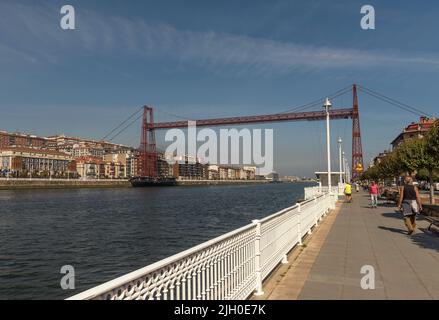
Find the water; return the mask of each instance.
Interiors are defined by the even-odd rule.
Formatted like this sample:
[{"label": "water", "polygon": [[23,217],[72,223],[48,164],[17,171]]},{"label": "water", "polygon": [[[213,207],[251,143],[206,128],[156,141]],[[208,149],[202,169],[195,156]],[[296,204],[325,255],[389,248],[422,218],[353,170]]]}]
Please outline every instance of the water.
[{"label": "water", "polygon": [[[62,299],[104,282],[152,263],[249,223],[253,219],[261,218],[292,205],[303,196],[303,188],[311,184],[286,184],[153,188],[33,190],[0,191],[0,299]],[[75,290],[63,291],[60,286],[61,277],[60,270],[63,265],[72,265],[75,269]]]}]

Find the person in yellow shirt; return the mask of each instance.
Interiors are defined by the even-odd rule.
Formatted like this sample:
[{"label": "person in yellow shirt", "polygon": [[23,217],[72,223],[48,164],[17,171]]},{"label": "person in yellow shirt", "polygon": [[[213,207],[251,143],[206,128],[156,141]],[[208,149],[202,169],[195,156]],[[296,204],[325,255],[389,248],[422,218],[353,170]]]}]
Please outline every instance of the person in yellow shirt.
[{"label": "person in yellow shirt", "polygon": [[348,181],[348,184],[347,182],[344,190],[344,193],[346,197],[347,202],[351,203],[352,201],[352,187],[350,183]]}]

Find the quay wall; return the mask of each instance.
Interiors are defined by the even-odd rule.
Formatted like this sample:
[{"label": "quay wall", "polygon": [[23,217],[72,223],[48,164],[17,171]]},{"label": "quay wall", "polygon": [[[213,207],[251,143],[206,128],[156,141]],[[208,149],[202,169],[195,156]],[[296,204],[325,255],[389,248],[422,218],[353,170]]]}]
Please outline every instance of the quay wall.
[{"label": "quay wall", "polygon": [[250,185],[257,184],[265,184],[270,182],[266,180],[178,180],[177,182],[177,186],[192,186],[213,185],[231,185],[250,184]]},{"label": "quay wall", "polygon": [[131,187],[130,181],[126,180],[46,180],[33,179],[31,180],[21,180],[11,179],[9,180],[0,180],[0,190],[21,189],[46,189],[69,188],[101,188],[124,187]]}]

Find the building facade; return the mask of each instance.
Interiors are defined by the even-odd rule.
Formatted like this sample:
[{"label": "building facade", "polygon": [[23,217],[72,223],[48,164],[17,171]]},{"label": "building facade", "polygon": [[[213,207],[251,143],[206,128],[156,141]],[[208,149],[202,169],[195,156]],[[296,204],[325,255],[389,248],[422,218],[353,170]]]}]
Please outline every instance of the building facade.
[{"label": "building facade", "polygon": [[5,147],[0,149],[0,168],[2,175],[6,174],[11,177],[20,177],[24,178],[29,177],[42,177],[40,178],[55,177],[60,178],[69,177],[69,174],[75,175],[76,171],[76,162],[68,155],[57,151],[41,149],[21,147]]},{"label": "building facade", "polygon": [[418,139],[422,139],[425,135],[427,131],[431,128],[436,120],[435,118],[420,117],[419,122],[413,122],[403,129],[403,130],[391,143],[393,149],[394,149],[406,140],[415,138]]},{"label": "building facade", "polygon": [[48,142],[46,138],[38,137],[34,135],[27,134],[21,133],[9,133],[5,131],[0,131],[0,148],[9,147],[23,147],[38,148],[42,148],[46,146]]}]

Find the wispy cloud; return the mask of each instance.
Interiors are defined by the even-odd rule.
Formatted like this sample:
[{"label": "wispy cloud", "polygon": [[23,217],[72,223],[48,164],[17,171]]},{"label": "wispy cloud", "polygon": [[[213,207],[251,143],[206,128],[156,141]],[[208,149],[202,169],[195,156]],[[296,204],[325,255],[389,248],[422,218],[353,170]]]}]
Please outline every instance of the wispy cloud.
[{"label": "wispy cloud", "polygon": [[264,74],[282,74],[297,71],[336,68],[357,68],[391,66],[406,67],[414,66],[439,67],[439,57],[409,56],[403,53],[373,51],[305,45],[246,36],[212,32],[199,32],[177,29],[168,25],[152,25],[140,20],[132,20],[115,16],[102,16],[98,13],[82,10],[77,12],[77,30],[65,32],[59,28],[59,14],[51,8],[26,6],[13,3],[0,4],[0,56],[7,61],[15,58],[29,63],[42,62],[58,63],[63,61],[63,54],[74,51],[80,55],[107,55],[145,59],[168,58],[179,62],[196,64],[209,69],[218,70],[231,67],[241,73],[254,72]]}]

